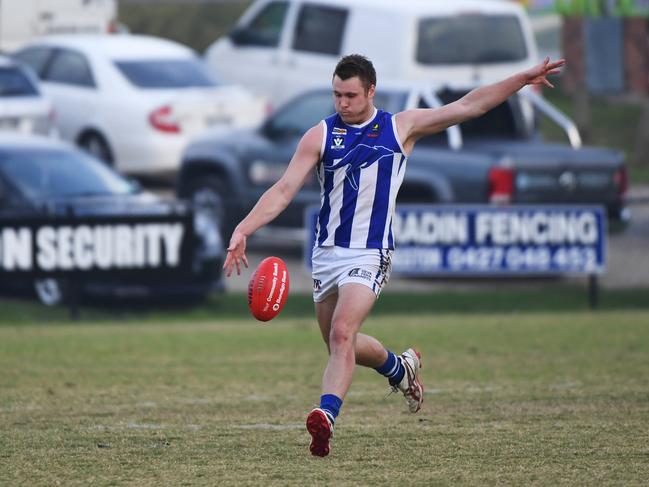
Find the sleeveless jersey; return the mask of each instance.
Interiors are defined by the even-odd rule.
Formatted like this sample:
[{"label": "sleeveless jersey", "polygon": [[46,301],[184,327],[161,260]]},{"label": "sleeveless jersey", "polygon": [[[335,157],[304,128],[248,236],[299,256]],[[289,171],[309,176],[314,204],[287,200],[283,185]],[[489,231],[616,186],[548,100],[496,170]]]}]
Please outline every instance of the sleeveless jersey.
[{"label": "sleeveless jersey", "polygon": [[351,248],[365,248],[394,249],[394,241],[392,233],[392,222],[398,190],[403,180],[407,159],[397,135],[395,117],[390,113],[375,109],[374,115],[368,122],[358,125],[346,125],[337,113],[322,121],[325,130],[321,152],[321,159],[317,167],[318,178],[321,186],[321,204],[318,220],[316,239],[316,246],[337,246]]}]

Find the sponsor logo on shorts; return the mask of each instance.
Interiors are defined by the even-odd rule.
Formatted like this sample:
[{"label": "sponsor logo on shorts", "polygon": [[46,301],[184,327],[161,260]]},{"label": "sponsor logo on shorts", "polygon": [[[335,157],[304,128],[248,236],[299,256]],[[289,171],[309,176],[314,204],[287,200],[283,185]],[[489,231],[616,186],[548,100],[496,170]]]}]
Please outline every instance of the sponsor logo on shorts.
[{"label": "sponsor logo on shorts", "polygon": [[313,279],[313,290],[315,291],[319,291],[321,288],[322,283],[321,280],[317,279]]},{"label": "sponsor logo on shorts", "polygon": [[373,276],[372,272],[359,268],[353,268],[353,269],[349,271],[348,276],[351,277],[356,277],[370,281],[372,281],[373,277]]}]

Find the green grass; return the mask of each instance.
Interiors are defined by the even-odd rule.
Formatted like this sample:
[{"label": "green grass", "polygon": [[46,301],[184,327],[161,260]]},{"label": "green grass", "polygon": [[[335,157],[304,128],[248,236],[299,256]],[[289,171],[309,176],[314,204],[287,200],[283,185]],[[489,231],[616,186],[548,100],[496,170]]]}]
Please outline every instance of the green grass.
[{"label": "green grass", "polygon": [[282,317],[267,325],[215,316],[206,321],[153,323],[117,319],[112,323],[0,326],[0,485],[482,485],[486,484],[545,485],[642,485],[649,476],[649,361],[649,311],[556,312],[544,313],[426,314],[375,315],[363,328],[397,351],[414,343],[423,350],[423,380],[428,390],[423,410],[417,416],[407,414],[401,397],[385,397],[385,383],[373,370],[358,370],[339,419],[330,458],[316,459],[308,454],[308,436],[302,427],[305,415],[317,400],[326,352],[311,317]]},{"label": "green grass", "polygon": [[[539,280],[536,285],[528,282],[517,285],[514,281],[485,283],[473,290],[451,290],[427,292],[385,292],[378,301],[373,311],[373,315],[461,313],[505,313],[561,311],[583,311],[589,309],[587,281],[584,277],[583,285],[563,284],[553,279]],[[220,318],[238,318],[248,315],[247,300],[245,294],[229,293],[214,296],[202,303],[174,303],[110,302],[87,304],[80,307],[79,316],[85,322],[99,323],[118,321],[131,321],[141,323],[178,322],[200,322]],[[67,307],[48,308],[29,298],[3,296],[0,300],[0,327],[6,325],[18,325],[63,323],[72,321]],[[600,290],[598,310],[649,310],[649,289],[631,288],[627,289],[604,289]],[[287,318],[311,318],[314,312],[311,294],[292,293],[281,315]]]}]

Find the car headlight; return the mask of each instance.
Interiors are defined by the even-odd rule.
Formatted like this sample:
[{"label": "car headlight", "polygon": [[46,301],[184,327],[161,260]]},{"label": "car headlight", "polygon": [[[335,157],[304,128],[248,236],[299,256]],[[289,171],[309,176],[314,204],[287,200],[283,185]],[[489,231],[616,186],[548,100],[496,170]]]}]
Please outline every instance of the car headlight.
[{"label": "car headlight", "polygon": [[265,161],[257,160],[250,165],[248,171],[248,175],[251,182],[256,185],[272,185],[280,179],[286,169],[285,166],[276,164],[271,164]]},{"label": "car headlight", "polygon": [[201,239],[204,245],[205,252],[211,254],[221,252],[223,247],[222,239],[218,227],[218,223],[214,217],[213,212],[206,208],[196,207],[194,211],[194,231]]}]

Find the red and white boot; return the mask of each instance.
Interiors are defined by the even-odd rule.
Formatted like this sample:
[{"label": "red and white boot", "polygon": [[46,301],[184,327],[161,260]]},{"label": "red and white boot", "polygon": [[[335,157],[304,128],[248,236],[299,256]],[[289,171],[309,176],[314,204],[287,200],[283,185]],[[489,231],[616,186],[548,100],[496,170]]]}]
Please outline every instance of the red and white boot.
[{"label": "red and white boot", "polygon": [[312,455],[317,456],[324,457],[328,455],[330,451],[329,439],[333,436],[333,425],[325,411],[319,408],[315,408],[308,414],[306,422],[306,427],[312,438],[310,449]]}]

